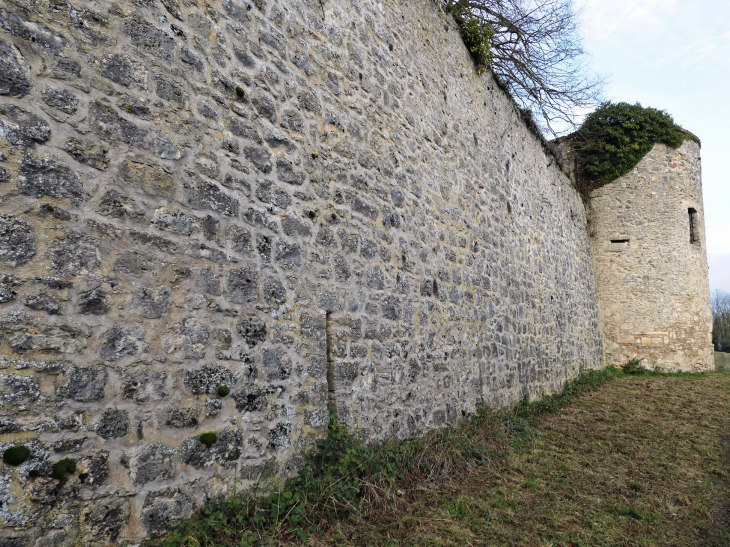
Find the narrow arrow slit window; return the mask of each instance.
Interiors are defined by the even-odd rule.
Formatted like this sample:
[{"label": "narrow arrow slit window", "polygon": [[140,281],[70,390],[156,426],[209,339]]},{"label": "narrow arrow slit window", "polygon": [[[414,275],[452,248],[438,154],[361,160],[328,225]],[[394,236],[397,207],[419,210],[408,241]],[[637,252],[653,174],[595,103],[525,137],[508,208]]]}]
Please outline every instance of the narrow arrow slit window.
[{"label": "narrow arrow slit window", "polygon": [[689,208],[688,211],[689,218],[690,236],[690,244],[700,244],[698,230],[697,211],[693,208]]}]

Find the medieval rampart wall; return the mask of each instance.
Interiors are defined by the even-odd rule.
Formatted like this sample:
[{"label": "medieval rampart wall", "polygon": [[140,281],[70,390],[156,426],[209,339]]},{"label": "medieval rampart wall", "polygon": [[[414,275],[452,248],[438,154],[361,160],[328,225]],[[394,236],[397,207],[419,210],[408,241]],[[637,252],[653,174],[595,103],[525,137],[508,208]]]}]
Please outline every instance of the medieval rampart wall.
[{"label": "medieval rampart wall", "polygon": [[[291,476],[314,439],[326,434],[329,404],[366,439],[381,439],[452,423],[483,399],[495,408],[557,390],[583,369],[603,367],[603,348],[586,215],[581,199],[489,75],[477,76],[454,23],[430,1],[288,0],[5,1],[0,6],[0,450],[19,443],[32,448],[31,458],[19,467],[0,465],[1,545],[120,545],[159,533],[206,503],[252,483],[264,472]],[[65,456],[78,460],[78,470],[63,487],[49,475],[53,464]],[[213,430],[219,440],[208,450],[197,438]],[[220,385],[232,389],[226,398],[215,394]]]}]

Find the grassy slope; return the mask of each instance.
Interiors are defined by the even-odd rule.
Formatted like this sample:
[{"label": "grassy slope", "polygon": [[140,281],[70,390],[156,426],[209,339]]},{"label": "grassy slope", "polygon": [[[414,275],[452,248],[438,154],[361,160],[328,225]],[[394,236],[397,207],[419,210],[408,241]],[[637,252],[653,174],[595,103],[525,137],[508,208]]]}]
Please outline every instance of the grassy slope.
[{"label": "grassy slope", "polygon": [[[730,484],[727,440],[730,429],[730,374],[671,376],[622,376],[598,390],[584,395],[558,413],[541,415],[536,432],[505,435],[503,448],[489,467],[479,467],[441,483],[425,483],[403,493],[402,503],[372,513],[368,519],[335,525],[307,540],[310,545],[402,546],[453,545],[586,545],[730,545],[726,524],[730,499]],[[278,545],[290,544],[280,539]]]}]

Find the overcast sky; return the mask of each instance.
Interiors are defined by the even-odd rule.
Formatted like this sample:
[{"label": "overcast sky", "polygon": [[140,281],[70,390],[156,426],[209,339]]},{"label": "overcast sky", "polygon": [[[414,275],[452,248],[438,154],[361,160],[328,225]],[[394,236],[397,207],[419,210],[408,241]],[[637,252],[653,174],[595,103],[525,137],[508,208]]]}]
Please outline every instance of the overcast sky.
[{"label": "overcast sky", "polygon": [[698,135],[702,142],[703,187],[707,244],[711,288],[730,292],[730,0],[576,0],[576,4],[584,6],[581,15],[585,49],[591,55],[590,63],[596,72],[609,76],[605,98],[614,101],[634,102],[668,111],[678,124]]}]

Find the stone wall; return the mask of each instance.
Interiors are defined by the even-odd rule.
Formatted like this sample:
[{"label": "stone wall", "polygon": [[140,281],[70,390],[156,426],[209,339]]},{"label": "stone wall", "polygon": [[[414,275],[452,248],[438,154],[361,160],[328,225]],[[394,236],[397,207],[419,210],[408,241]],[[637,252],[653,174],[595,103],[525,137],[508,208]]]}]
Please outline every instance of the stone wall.
[{"label": "stone wall", "polygon": [[[477,76],[455,25],[429,0],[373,2],[358,0],[122,0],[110,3],[81,0],[7,0],[0,8],[0,352],[0,450],[22,443],[33,451],[21,467],[0,466],[0,545],[121,545],[159,534],[211,500],[252,484],[264,473],[280,477],[295,474],[313,440],[326,434],[329,405],[366,440],[397,437],[455,422],[482,399],[495,408],[558,390],[582,369],[603,367],[603,349],[585,209],[577,193],[490,75]],[[49,476],[53,463],[67,456],[78,461],[78,470],[64,486]],[[209,450],[197,438],[212,430],[219,439]],[[220,385],[232,389],[227,398],[216,395]]]},{"label": "stone wall", "polygon": [[718,352],[714,352],[714,358],[715,366],[717,370],[730,370],[730,353]]},{"label": "stone wall", "polygon": [[[600,300],[601,322],[605,339],[607,364],[620,365],[635,357],[646,359],[643,366],[658,366],[668,371],[706,371],[714,369],[711,336],[712,322],[705,240],[699,143],[689,139],[677,150],[658,143],[630,173],[590,193],[590,228]],[[694,241],[691,241],[689,209],[696,211],[694,223]]]}]

